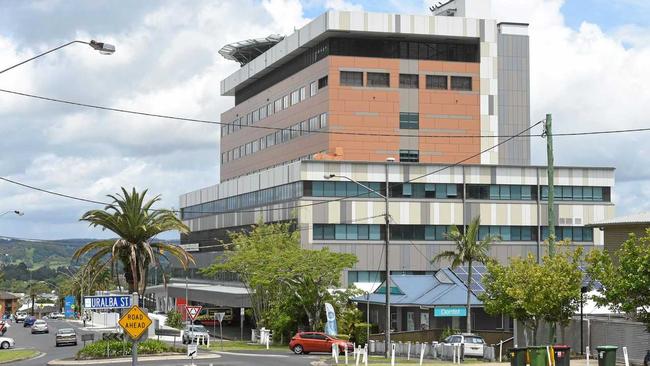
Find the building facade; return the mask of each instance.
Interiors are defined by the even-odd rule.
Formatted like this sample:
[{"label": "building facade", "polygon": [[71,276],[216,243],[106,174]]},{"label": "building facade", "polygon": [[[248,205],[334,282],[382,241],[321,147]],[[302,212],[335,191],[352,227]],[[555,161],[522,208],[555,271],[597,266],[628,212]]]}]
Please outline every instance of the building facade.
[{"label": "building facade", "polygon": [[[546,167],[530,165],[530,146],[529,41],[526,24],[498,22],[489,16],[489,1],[453,0],[433,10],[433,15],[409,15],[338,11],[328,11],[287,37],[271,37],[229,45],[219,52],[243,66],[221,82],[221,95],[234,96],[235,106],[221,114],[221,183],[181,195],[182,218],[192,231],[180,240],[196,249],[197,268],[213,262],[231,230],[244,230],[259,222],[294,222],[304,248],[323,248],[355,254],[359,262],[342,276],[344,285],[378,283],[385,277],[383,258],[391,256],[391,274],[428,274],[440,268],[429,261],[438,253],[454,248],[445,235],[453,225],[462,228],[474,217],[481,216],[481,234],[495,234],[503,239],[491,249],[491,255],[503,263],[513,256],[544,253],[547,228],[547,192]],[[614,168],[558,167],[555,173],[556,236],[588,249],[604,245],[601,229],[584,226],[613,216]],[[390,251],[385,253],[384,199],[347,179],[355,180],[389,197]]]}]

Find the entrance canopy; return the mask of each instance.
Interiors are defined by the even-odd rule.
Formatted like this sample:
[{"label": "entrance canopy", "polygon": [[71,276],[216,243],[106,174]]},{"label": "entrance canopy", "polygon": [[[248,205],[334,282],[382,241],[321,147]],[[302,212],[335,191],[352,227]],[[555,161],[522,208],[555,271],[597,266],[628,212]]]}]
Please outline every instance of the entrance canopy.
[{"label": "entrance canopy", "polygon": [[[248,291],[243,287],[228,285],[205,283],[198,283],[194,282],[187,285],[187,295],[191,301],[195,301],[212,304],[216,306],[237,307],[251,307]],[[186,283],[174,282],[166,286],[162,285],[152,286],[146,289],[146,295],[154,294],[158,298],[163,297],[186,298]]]}]

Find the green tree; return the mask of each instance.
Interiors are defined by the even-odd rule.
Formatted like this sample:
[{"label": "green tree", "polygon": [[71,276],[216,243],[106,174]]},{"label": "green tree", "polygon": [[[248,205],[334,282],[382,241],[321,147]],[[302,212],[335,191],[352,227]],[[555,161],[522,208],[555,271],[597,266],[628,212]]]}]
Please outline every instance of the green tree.
[{"label": "green tree", "polygon": [[122,194],[108,195],[114,201],[102,210],[92,210],[85,213],[80,220],[89,222],[91,227],[100,227],[104,230],[108,230],[117,235],[118,239],[96,241],[87,244],[74,253],[73,259],[77,260],[87,254],[92,253],[88,263],[94,266],[108,266],[114,271],[122,264],[129,292],[136,292],[143,296],[147,286],[147,276],[150,265],[160,267],[160,258],[170,255],[176,258],[184,268],[194,261],[193,257],[179,246],[162,242],[154,242],[156,236],[164,232],[175,230],[184,233],[189,232],[189,228],[170,210],[151,209],[153,205],[161,199],[157,196],[145,202],[146,190],[139,194],[134,187],[130,193],[122,187]]},{"label": "green tree", "polygon": [[180,329],[183,327],[183,323],[181,313],[175,309],[171,309],[167,314],[167,317],[165,323],[165,325],[173,328]]},{"label": "green tree", "polygon": [[77,304],[81,304],[83,295],[91,295],[98,291],[112,290],[116,288],[116,283],[115,276],[112,275],[109,269],[104,266],[96,266],[91,263],[87,263],[79,267],[76,271],[70,270],[60,282],[59,289],[60,302],[66,295],[72,295],[76,297]]},{"label": "green tree", "polygon": [[608,252],[597,250],[590,252],[587,258],[588,272],[592,279],[602,284],[601,294],[593,298],[599,305],[608,306],[615,310],[633,314],[635,318],[644,323],[650,333],[650,229],[646,229],[645,236],[630,234],[628,238],[615,253],[618,264]]},{"label": "green tree", "polygon": [[489,252],[491,245],[499,239],[499,237],[488,235],[479,240],[480,217],[476,216],[468,225],[464,234],[459,231],[457,227],[453,226],[447,236],[455,243],[456,249],[453,251],[445,251],[434,257],[433,262],[439,262],[444,259],[451,261],[452,268],[467,264],[468,268],[467,299],[466,303],[467,309],[467,332],[471,334],[471,316],[470,312],[471,306],[471,297],[472,265],[478,263],[484,264],[490,261]]},{"label": "green tree", "polygon": [[[324,303],[332,297],[327,290],[340,286],[341,271],[356,264],[356,256],[349,254],[332,252],[328,249],[314,250],[301,249],[298,233],[291,230],[291,223],[277,223],[267,224],[259,223],[249,232],[234,232],[229,234],[232,243],[222,257],[203,272],[209,275],[215,275],[223,270],[237,273],[250,294],[253,311],[258,326],[268,326],[271,318],[284,322],[285,326],[290,323],[280,319],[281,312],[298,308],[305,314],[310,328],[314,329],[321,326],[324,315]],[[285,312],[290,317],[295,317],[295,312]],[[268,316],[272,311],[273,317]]]},{"label": "green tree", "polygon": [[31,315],[33,316],[35,312],[35,301],[37,297],[41,294],[50,290],[49,286],[46,283],[38,281],[31,281],[29,284],[28,291],[27,293],[31,301]]},{"label": "green tree", "polygon": [[519,321],[528,329],[532,331],[532,342],[536,344],[539,325],[542,319],[552,325],[549,340],[553,342],[554,326],[557,322],[565,327],[577,309],[581,293],[582,273],[579,267],[582,253],[581,247],[574,251],[563,250],[566,246],[560,245],[554,257],[545,256],[541,264],[530,254],[524,258],[511,258],[509,265],[505,266],[494,262],[489,262],[483,280],[484,293],[479,296],[488,314],[495,315],[505,314]]}]

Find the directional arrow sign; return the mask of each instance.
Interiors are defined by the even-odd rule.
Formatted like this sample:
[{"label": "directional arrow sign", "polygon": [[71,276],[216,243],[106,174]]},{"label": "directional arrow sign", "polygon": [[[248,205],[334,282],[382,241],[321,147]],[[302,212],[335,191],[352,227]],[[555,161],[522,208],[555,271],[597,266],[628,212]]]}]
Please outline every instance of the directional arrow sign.
[{"label": "directional arrow sign", "polygon": [[197,344],[189,344],[187,347],[187,356],[193,359],[194,358],[195,358],[197,354],[198,346]]},{"label": "directional arrow sign", "polygon": [[137,306],[133,306],[125,315],[120,318],[119,324],[130,337],[134,340],[136,340],[141,337],[144,332],[148,329],[152,322],[145,312]]},{"label": "directional arrow sign", "polygon": [[187,306],[186,309],[187,314],[192,321],[193,321],[196,319],[200,312],[202,308],[202,306]]}]

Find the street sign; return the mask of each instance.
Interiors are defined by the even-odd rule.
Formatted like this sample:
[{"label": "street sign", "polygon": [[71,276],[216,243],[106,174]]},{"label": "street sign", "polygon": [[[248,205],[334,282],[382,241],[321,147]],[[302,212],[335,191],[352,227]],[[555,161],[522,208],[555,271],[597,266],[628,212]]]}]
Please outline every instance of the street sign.
[{"label": "street sign", "polygon": [[189,318],[193,321],[196,319],[200,312],[202,308],[202,306],[187,306],[186,309],[187,314]]},{"label": "street sign", "polygon": [[138,340],[151,324],[152,322],[148,315],[137,306],[134,306],[119,320],[119,324],[130,337],[134,340]]},{"label": "street sign", "polygon": [[182,332],[178,329],[173,329],[157,328],[159,329],[155,329],[155,335],[160,336],[167,336],[180,337],[180,332]]},{"label": "street sign", "polygon": [[216,313],[215,314],[215,319],[221,323],[225,315],[225,313],[223,312],[218,312]]},{"label": "street sign", "polygon": [[193,358],[197,356],[198,349],[198,345],[196,344],[188,344],[187,347],[187,356],[193,359]]},{"label": "street sign", "polygon": [[199,243],[190,243],[186,244],[180,244],[180,247],[186,251],[187,252],[198,252],[199,250]]},{"label": "street sign", "polygon": [[132,295],[107,295],[105,296],[84,296],[84,309],[106,309],[129,308],[132,306]]}]

